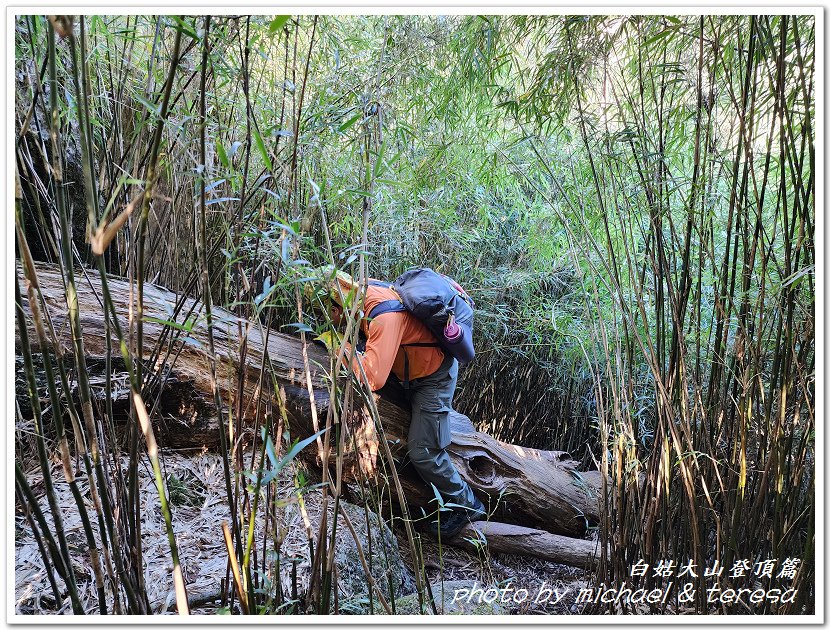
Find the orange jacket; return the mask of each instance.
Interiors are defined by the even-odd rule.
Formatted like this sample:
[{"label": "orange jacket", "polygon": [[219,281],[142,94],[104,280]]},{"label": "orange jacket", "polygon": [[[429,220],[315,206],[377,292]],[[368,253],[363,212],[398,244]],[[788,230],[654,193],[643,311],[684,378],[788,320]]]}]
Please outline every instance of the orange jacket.
[{"label": "orange jacket", "polygon": [[[372,392],[384,387],[391,371],[401,381],[405,380],[405,356],[408,361],[408,378],[411,380],[431,375],[441,366],[445,353],[437,346],[409,346],[405,344],[424,343],[437,343],[436,339],[426,326],[408,311],[385,313],[370,321],[365,317],[361,322],[361,328],[367,339],[365,354],[363,356],[363,364]],[[400,298],[394,290],[368,284],[364,302],[364,312],[368,315],[376,305],[387,300]]]}]

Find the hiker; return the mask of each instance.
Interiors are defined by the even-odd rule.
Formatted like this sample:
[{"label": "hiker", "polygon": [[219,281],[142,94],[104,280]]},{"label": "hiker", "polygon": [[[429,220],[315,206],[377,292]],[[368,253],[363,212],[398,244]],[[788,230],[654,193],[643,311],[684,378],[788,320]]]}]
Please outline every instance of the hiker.
[{"label": "hiker", "polygon": [[[432,332],[408,310],[387,310],[392,302],[401,303],[398,293],[385,283],[370,280],[363,296],[363,310],[360,321],[361,332],[367,338],[361,361],[372,392],[380,390],[391,377],[400,383],[411,406],[411,423],[407,440],[409,460],[424,481],[438,489],[445,503],[451,503],[460,507],[439,513],[441,537],[452,537],[468,522],[486,517],[486,509],[457,471],[446,450],[451,441],[450,412],[458,374],[458,361],[441,348]],[[348,313],[343,304],[351,304],[361,293],[360,287],[347,273],[336,271],[336,281],[328,285],[326,304],[334,326],[342,326]],[[428,526],[430,533],[438,536],[438,524],[434,519]]]}]

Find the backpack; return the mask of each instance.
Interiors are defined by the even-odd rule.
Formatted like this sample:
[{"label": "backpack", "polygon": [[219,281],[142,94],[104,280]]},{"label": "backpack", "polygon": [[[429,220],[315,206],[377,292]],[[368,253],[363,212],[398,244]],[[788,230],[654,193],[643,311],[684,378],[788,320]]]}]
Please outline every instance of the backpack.
[{"label": "backpack", "polygon": [[403,273],[392,283],[370,281],[371,285],[391,288],[399,294],[401,300],[388,300],[380,303],[367,314],[370,319],[388,312],[408,311],[426,326],[436,338],[438,344],[406,344],[410,345],[437,345],[464,365],[471,362],[475,354],[472,337],[474,301],[459,284],[449,277],[427,268],[416,268]]}]

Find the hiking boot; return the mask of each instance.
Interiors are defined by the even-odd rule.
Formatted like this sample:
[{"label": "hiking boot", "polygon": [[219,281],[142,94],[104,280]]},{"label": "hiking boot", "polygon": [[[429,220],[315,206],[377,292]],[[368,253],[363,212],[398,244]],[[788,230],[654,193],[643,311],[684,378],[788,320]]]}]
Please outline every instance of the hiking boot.
[{"label": "hiking boot", "polygon": [[434,537],[439,537],[439,519],[440,521],[440,537],[442,540],[454,537],[463,527],[469,523],[487,518],[487,513],[484,504],[476,497],[474,497],[474,505],[470,507],[459,507],[449,511],[444,511],[440,513],[440,518],[429,522],[427,530]]}]

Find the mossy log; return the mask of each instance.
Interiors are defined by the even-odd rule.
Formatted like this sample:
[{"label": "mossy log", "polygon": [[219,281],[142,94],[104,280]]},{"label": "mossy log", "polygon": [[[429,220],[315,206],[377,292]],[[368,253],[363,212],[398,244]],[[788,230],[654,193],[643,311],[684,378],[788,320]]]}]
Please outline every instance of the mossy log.
[{"label": "mossy log", "polygon": [[[599,520],[600,476],[595,472],[576,472],[566,453],[531,449],[509,444],[475,430],[471,421],[460,413],[452,416],[452,442],[448,449],[456,467],[481,498],[496,510],[491,518],[571,537],[584,535],[589,524]],[[159,444],[166,448],[215,447],[219,440],[217,416],[213,402],[206,328],[201,303],[151,284],[144,284],[144,361],[148,374],[163,375],[148,385],[148,400],[159,400],[152,414]],[[308,364],[317,418],[324,423],[328,406],[327,369],[331,362],[325,351],[313,344],[304,345],[299,338],[266,329],[258,323],[237,318],[225,309],[213,308],[218,387],[224,404],[233,409],[239,395],[236,385],[240,359],[240,338],[247,335],[243,367],[245,383],[241,396],[243,425],[251,426],[258,411],[262,412],[276,400],[271,382],[276,382],[284,398],[293,439],[313,434],[311,400],[305,368]],[[76,270],[78,306],[83,331],[84,351],[91,366],[106,355],[105,329],[100,278],[93,270]],[[37,262],[38,281],[63,353],[72,352],[63,280],[58,266]],[[396,460],[404,461],[409,412],[382,394],[378,406],[386,437]],[[109,277],[108,284],[124,332],[135,328],[134,286],[122,278]],[[410,506],[429,506],[432,495],[414,473],[403,470],[402,479]],[[182,303],[175,320],[190,331],[172,329],[160,322],[172,320],[177,301]],[[588,544],[581,557],[592,553],[593,543]],[[16,269],[24,288],[25,282],[19,263]],[[32,317],[24,296],[28,321]],[[262,375],[263,357],[268,368]],[[111,347],[119,348],[115,337]],[[125,405],[127,391],[122,386]]]}]

